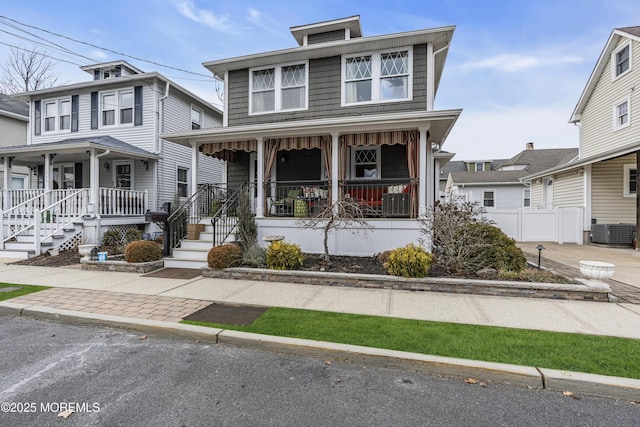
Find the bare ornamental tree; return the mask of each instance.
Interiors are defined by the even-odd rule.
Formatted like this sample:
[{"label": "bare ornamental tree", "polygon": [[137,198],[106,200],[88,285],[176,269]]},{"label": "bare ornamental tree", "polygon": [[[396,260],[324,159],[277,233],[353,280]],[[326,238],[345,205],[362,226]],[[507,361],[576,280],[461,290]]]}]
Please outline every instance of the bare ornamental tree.
[{"label": "bare ornamental tree", "polygon": [[29,49],[18,46],[12,48],[8,57],[5,63],[1,65],[2,74],[0,77],[0,92],[7,94],[14,94],[22,92],[48,88],[57,85],[58,79],[53,72],[56,63],[48,59],[46,52],[42,52],[34,48]]},{"label": "bare ornamental tree", "polygon": [[365,219],[361,208],[354,199],[343,199],[332,204],[320,207],[318,212],[312,216],[302,218],[298,220],[299,227],[304,228],[319,229],[323,229],[324,260],[329,263],[330,259],[328,245],[328,239],[329,233],[342,229],[346,230],[355,235],[362,235],[366,237],[368,232],[372,227]]}]

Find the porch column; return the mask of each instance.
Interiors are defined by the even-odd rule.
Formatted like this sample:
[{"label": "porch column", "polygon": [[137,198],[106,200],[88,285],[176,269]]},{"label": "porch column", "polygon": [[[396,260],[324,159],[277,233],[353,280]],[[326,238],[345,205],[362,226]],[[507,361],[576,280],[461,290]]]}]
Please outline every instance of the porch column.
[{"label": "porch column", "polygon": [[256,179],[257,191],[257,201],[255,209],[256,211],[256,217],[260,218],[264,217],[264,149],[264,142],[262,136],[259,136],[256,138],[257,142],[257,175]]},{"label": "porch column", "polygon": [[91,147],[90,152],[90,184],[89,203],[93,205],[93,212],[89,212],[94,215],[100,212],[99,199],[99,158],[96,157],[96,149]]},{"label": "porch column", "polygon": [[44,177],[45,204],[45,206],[49,206],[51,203],[51,196],[50,192],[53,186],[53,175],[52,164],[53,154],[45,154]]},{"label": "porch column", "polygon": [[11,162],[12,158],[6,155],[3,159],[4,168],[3,177],[3,204],[2,209],[5,210],[10,209],[9,192],[11,185]]},{"label": "porch column", "polygon": [[339,133],[335,132],[336,133],[331,133],[332,140],[331,163],[331,199],[334,204],[339,201],[339,146]]},{"label": "porch column", "polygon": [[[193,196],[198,190],[198,182],[197,175],[199,167],[199,152],[197,143],[193,142],[192,145],[192,154],[191,177],[191,190],[190,192]],[[198,202],[196,197],[193,201],[192,212],[197,212],[198,206]]]},{"label": "porch column", "polygon": [[440,164],[441,160],[439,159],[433,161],[434,167],[433,173],[434,181],[434,205],[436,201],[440,201]]},{"label": "porch column", "polygon": [[433,204],[433,176],[427,173],[428,164],[433,168],[433,155],[430,147],[427,141],[427,134],[428,128],[419,128],[419,133],[420,137],[419,142],[419,151],[420,155],[419,160],[419,216],[423,216],[427,213],[427,208]]}]

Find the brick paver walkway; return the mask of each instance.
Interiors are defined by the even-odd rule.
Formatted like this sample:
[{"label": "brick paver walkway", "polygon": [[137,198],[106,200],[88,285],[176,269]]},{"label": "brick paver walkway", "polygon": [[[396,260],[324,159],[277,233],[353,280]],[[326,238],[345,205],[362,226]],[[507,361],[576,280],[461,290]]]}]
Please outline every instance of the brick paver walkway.
[{"label": "brick paver walkway", "polygon": [[143,295],[93,290],[62,288],[53,288],[44,291],[26,295],[13,299],[12,302],[85,312],[164,321],[178,322],[187,316],[211,304],[211,301],[157,296],[153,295]]}]

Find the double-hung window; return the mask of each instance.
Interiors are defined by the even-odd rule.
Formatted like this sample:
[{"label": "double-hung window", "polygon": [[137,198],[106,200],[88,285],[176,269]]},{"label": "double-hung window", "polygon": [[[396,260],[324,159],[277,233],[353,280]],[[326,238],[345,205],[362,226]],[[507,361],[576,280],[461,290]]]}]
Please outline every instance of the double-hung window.
[{"label": "double-hung window", "polygon": [[308,72],[306,63],[285,65],[268,68],[250,70],[250,114],[256,114],[299,110],[306,109],[308,93],[307,88]]},{"label": "double-hung window", "polygon": [[397,51],[372,53],[363,55],[344,57],[343,62],[344,87],[343,92],[343,105],[364,103],[394,101],[411,99],[412,85],[411,69],[412,65],[412,49],[406,49]]},{"label": "double-hung window", "polygon": [[199,109],[193,106],[191,108],[191,126],[192,130],[196,130],[201,129],[202,125],[202,118],[203,114],[202,110]]},{"label": "double-hung window", "polygon": [[61,100],[59,103],[59,130],[70,130],[71,122],[71,100]]},{"label": "double-hung window", "polygon": [[629,126],[630,122],[630,104],[628,96],[622,101],[614,105],[614,130],[616,130]]},{"label": "double-hung window", "polygon": [[612,56],[613,74],[614,79],[624,74],[631,69],[631,58],[630,51],[631,49],[630,44],[626,44],[626,45],[619,49],[614,52]]},{"label": "double-hung window", "polygon": [[101,94],[101,102],[100,106],[101,110],[101,125],[104,126],[125,125],[133,123],[133,114],[134,100],[133,91],[129,89],[111,92],[108,92]]},{"label": "double-hung window", "polygon": [[625,164],[624,167],[624,187],[623,192],[624,196],[631,196],[635,197],[637,193],[638,185],[638,174],[635,165],[631,164]]},{"label": "double-hung window", "polygon": [[188,169],[179,167],[177,169],[177,192],[179,197],[188,197]]},{"label": "double-hung window", "polygon": [[495,192],[492,190],[488,190],[483,191],[483,206],[488,208],[492,208],[495,207]]},{"label": "double-hung window", "polygon": [[56,130],[57,103],[56,101],[49,101],[44,103],[44,132],[52,132]]}]

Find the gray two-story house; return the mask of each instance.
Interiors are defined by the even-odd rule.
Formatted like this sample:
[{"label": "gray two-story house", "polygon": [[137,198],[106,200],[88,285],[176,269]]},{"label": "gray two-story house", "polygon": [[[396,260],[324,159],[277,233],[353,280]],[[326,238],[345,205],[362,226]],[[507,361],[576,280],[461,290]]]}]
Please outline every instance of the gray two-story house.
[{"label": "gray two-story house", "polygon": [[373,229],[364,239],[343,230],[331,235],[330,250],[336,254],[369,255],[416,241],[420,236],[417,218],[433,205],[438,193],[440,156],[443,164],[452,156],[440,149],[462,110],[435,110],[434,103],[454,28],[447,27],[368,37],[363,37],[359,15],[331,21],[292,27],[291,32],[298,45],[292,48],[208,62],[203,65],[224,83],[224,120],[221,128],[166,134],[164,138],[226,162],[226,184],[230,190],[246,184],[250,189],[260,235],[283,235],[287,241],[299,244],[306,253],[322,252],[322,231],[300,228],[300,220],[344,198],[357,202]]},{"label": "gray two-story house", "polygon": [[16,96],[29,104],[29,122],[26,145],[17,145],[0,148],[0,157],[9,169],[4,175],[6,180],[15,166],[27,167],[29,171],[28,188],[5,191],[0,219],[0,254],[6,257],[21,257],[39,253],[51,247],[71,248],[80,243],[99,243],[103,232],[112,228],[121,231],[133,227],[152,232],[154,226],[145,220],[146,210],[159,210],[164,203],[187,198],[200,183],[219,182],[222,178],[222,161],[202,154],[194,157],[190,149],[160,138],[161,133],[188,131],[215,127],[222,125],[222,111],[157,72],[144,72],[123,60],[82,67],[91,76],[89,81],[23,93]]}]

